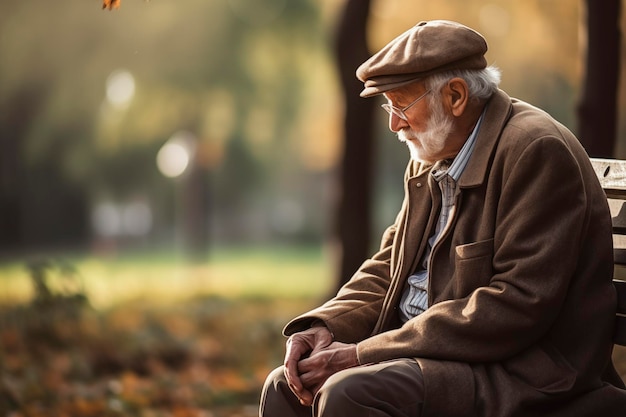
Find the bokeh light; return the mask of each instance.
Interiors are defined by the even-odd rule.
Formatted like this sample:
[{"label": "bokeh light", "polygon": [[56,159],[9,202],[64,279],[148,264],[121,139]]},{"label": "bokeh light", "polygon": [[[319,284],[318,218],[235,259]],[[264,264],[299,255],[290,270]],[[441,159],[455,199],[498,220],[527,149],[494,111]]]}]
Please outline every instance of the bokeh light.
[{"label": "bokeh light", "polygon": [[159,151],[157,155],[157,165],[160,172],[165,176],[171,178],[175,178],[181,176],[187,169],[190,163],[194,149],[195,138],[188,132],[176,132],[163,146]]},{"label": "bokeh light", "polygon": [[116,70],[110,74],[106,81],[106,94],[107,100],[113,107],[123,107],[129,104],[133,98],[135,93],[135,80],[132,74],[126,70]]}]

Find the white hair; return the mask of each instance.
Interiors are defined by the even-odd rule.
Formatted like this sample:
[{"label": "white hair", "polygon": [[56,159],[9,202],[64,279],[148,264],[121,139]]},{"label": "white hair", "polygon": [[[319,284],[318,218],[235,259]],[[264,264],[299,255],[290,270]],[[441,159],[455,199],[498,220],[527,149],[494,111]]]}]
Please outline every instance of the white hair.
[{"label": "white hair", "polygon": [[445,84],[453,78],[459,77],[464,79],[468,85],[470,98],[477,100],[489,99],[497,91],[501,78],[501,72],[496,66],[489,66],[480,70],[451,70],[433,74],[425,80],[425,87],[433,91],[433,97],[437,97]]}]

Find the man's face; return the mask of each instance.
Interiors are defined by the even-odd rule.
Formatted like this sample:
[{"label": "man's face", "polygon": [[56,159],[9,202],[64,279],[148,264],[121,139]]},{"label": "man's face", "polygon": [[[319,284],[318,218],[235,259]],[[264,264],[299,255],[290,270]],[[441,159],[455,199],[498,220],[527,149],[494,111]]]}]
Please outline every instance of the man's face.
[{"label": "man's face", "polygon": [[[390,115],[389,127],[392,131],[396,132],[400,141],[406,143],[412,159],[423,162],[432,163],[450,156],[450,150],[446,148],[447,140],[453,129],[453,119],[451,115],[447,114],[442,103],[440,94],[433,92],[425,99],[413,106],[405,112],[406,121],[394,114]],[[414,88],[410,90],[386,93],[385,95],[392,104],[398,102],[398,107],[406,102],[411,103],[411,98],[424,93],[425,89],[421,87],[421,92]]]},{"label": "man's face", "polygon": [[422,162],[433,163],[448,156],[445,152],[447,139],[451,132],[453,127],[453,121],[451,117],[446,114],[438,96],[429,97],[430,105],[430,115],[427,119],[425,129],[421,131],[417,131],[411,127],[409,118],[409,125],[396,132],[399,140],[407,145],[412,159]]}]

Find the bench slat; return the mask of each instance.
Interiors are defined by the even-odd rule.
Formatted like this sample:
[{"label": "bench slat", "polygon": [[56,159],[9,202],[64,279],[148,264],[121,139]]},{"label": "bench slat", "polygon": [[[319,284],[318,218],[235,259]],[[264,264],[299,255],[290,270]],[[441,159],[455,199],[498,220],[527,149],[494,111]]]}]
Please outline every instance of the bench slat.
[{"label": "bench slat", "polygon": [[591,161],[595,172],[608,198],[626,198],[626,161],[618,160],[596,158],[592,158]]},{"label": "bench slat", "polygon": [[617,293],[617,307],[616,328],[614,338],[614,343],[622,346],[626,346],[626,281],[618,280],[613,280]]},{"label": "bench slat", "polygon": [[614,248],[613,252],[614,254],[614,263],[620,265],[626,265],[626,248]]},{"label": "bench slat", "polygon": [[612,218],[613,233],[618,234],[626,234],[626,204],[625,200],[609,199],[609,205],[611,206]]},{"label": "bench slat", "polygon": [[615,332],[613,340],[614,344],[622,346],[626,346],[626,316],[616,316],[616,325]]},{"label": "bench slat", "polygon": [[615,279],[613,282],[615,286],[617,293],[617,313],[619,314],[626,315],[626,281],[619,280]]}]

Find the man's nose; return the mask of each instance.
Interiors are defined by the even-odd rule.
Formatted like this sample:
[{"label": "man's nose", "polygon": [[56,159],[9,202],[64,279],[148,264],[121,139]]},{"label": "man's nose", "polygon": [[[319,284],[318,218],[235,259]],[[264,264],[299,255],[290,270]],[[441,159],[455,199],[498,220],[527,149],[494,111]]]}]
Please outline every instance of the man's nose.
[{"label": "man's nose", "polygon": [[393,113],[390,113],[389,120],[389,128],[392,132],[396,133],[402,129],[409,126],[406,120],[403,119]]}]

